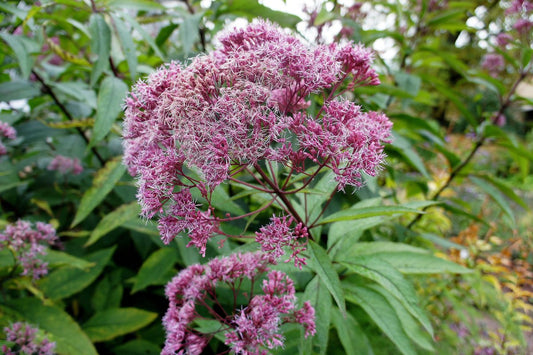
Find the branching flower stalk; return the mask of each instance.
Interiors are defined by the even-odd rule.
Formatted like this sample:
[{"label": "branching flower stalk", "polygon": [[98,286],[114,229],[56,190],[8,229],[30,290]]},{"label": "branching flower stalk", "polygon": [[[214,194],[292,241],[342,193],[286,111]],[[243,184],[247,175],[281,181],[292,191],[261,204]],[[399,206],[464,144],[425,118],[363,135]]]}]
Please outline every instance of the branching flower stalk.
[{"label": "branching flower stalk", "polygon": [[[216,321],[220,326],[215,332],[224,332],[225,342],[232,352],[240,354],[259,354],[283,345],[283,337],[279,328],[283,323],[298,323],[304,326],[306,336],[314,334],[314,308],[307,302],[297,311],[293,282],[282,271],[269,271],[268,267],[289,251],[286,259],[301,268],[307,263],[304,254],[312,229],[333,197],[326,198],[318,218],[310,221],[306,193],[318,176],[330,170],[334,192],[362,184],[362,174],[375,175],[384,161],[383,143],[389,141],[391,123],[385,115],[375,112],[363,112],[360,106],[343,98],[343,93],[357,86],[379,84],[378,76],[372,68],[372,53],[362,46],[351,43],[311,46],[266,21],[256,21],[245,28],[226,31],[218,38],[220,45],[213,53],[196,57],[186,68],[172,62],[135,86],[126,102],[124,130],[124,161],[130,173],[138,179],[138,197],[144,218],[158,217],[158,226],[163,242],[169,243],[184,231],[190,239],[188,246],[195,246],[204,257],[209,239],[216,235],[241,238],[249,235],[233,235],[224,230],[223,225],[241,219],[251,220],[261,213],[270,212],[270,223],[258,228],[253,238],[261,247],[261,253],[232,255],[222,259],[213,259],[205,265],[190,265],[166,286],[170,307],[164,319],[167,337],[164,354],[201,353],[213,335],[194,328],[204,320]],[[226,182],[247,196],[248,192],[260,194],[266,201],[258,208],[231,214],[220,211],[221,202],[213,199]],[[222,304],[217,293],[222,284],[232,292],[232,305]],[[311,95],[315,95],[319,104],[313,112],[309,112]],[[262,279],[262,294],[256,294],[253,287]],[[304,206],[298,205],[295,196],[303,195]],[[282,211],[282,216],[275,216],[274,207]]]},{"label": "branching flower stalk", "polygon": [[[297,224],[310,229],[306,215],[300,215],[290,196],[304,191],[319,175],[329,169],[333,173],[337,190],[344,190],[346,186],[360,186],[362,174],[376,175],[384,158],[383,143],[389,140],[391,123],[385,115],[375,112],[363,112],[359,106],[343,98],[342,94],[356,86],[379,85],[378,76],[372,68],[372,53],[361,46],[350,43],[310,46],[270,23],[258,21],[243,29],[227,31],[219,37],[220,47],[210,54],[197,57],[185,68],[174,62],[152,74],[146,82],[138,82],[127,99],[124,130],[125,162],[131,174],[138,177],[138,196],[145,218],[159,217],[159,229],[166,244],[186,230],[190,239],[189,246],[196,246],[205,256],[207,240],[215,234],[233,237],[222,231],[221,223],[252,216],[268,208],[245,212],[241,216],[220,214],[214,207],[212,198],[214,190],[223,183],[270,194],[274,203]],[[314,113],[308,113],[310,95],[321,95],[323,100]],[[280,177],[274,173],[273,164],[283,168]]]}]

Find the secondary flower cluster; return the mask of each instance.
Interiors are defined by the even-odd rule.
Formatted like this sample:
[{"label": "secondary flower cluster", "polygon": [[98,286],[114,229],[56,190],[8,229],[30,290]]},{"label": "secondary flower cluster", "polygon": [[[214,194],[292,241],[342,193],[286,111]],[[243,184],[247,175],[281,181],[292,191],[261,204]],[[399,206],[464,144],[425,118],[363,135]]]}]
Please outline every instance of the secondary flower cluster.
[{"label": "secondary flower cluster", "polygon": [[260,228],[259,232],[256,232],[256,241],[261,245],[262,251],[271,253],[275,258],[282,256],[284,253],[283,247],[288,247],[293,251],[288,261],[294,259],[295,266],[299,267],[301,269],[303,265],[306,265],[305,259],[298,254],[306,250],[305,245],[307,242],[308,232],[306,227],[300,222],[292,230],[290,227],[294,220],[294,217],[276,217],[274,216],[270,219],[271,223]]},{"label": "secondary flower cluster", "polygon": [[[137,83],[126,102],[124,130],[125,163],[130,173],[138,177],[138,195],[143,215],[149,218],[159,215],[159,227],[163,240],[168,243],[181,231],[187,231],[193,245],[204,255],[207,239],[219,231],[220,220],[211,206],[201,210],[194,200],[190,190],[196,188],[208,203],[214,188],[237,173],[266,161],[281,163],[293,172],[303,172],[311,163],[333,170],[340,191],[347,185],[360,186],[362,173],[375,175],[384,158],[383,145],[389,138],[391,124],[386,116],[373,112],[364,112],[355,104],[338,97],[342,90],[364,85],[379,84],[378,76],[371,67],[372,56],[370,51],[357,44],[311,46],[268,22],[257,21],[244,28],[226,32],[218,38],[219,48],[208,55],[197,56],[187,67],[172,63],[152,74],[147,81]],[[306,111],[310,104],[308,100],[311,95],[322,95],[323,103],[313,115]]]},{"label": "secondary flower cluster", "polygon": [[[7,123],[5,122],[0,122],[0,138],[4,137],[8,139],[12,140],[16,138],[16,132],[14,128]],[[3,155],[7,154],[7,149],[0,139],[0,156]]]},{"label": "secondary flower cluster", "polygon": [[[269,271],[269,265],[275,262],[274,257],[259,253],[246,253],[215,259],[204,265],[196,264],[181,271],[166,287],[166,295],[169,300],[169,308],[162,321],[167,332],[166,342],[162,354],[200,354],[214,334],[206,334],[194,329],[195,321],[209,319],[219,321],[218,332],[224,332],[226,338],[225,342],[236,354],[266,354],[265,348],[272,349],[283,345],[284,340],[279,327],[284,323],[296,323],[304,325],[306,336],[315,334],[314,308],[306,301],[301,309],[296,309],[295,289],[292,280],[281,271]],[[223,299],[217,297],[217,288],[221,293],[225,290],[233,292],[233,297],[225,297],[224,300],[234,299],[233,304],[223,304]],[[266,274],[262,287],[263,294],[254,295],[253,284]],[[244,291],[239,290],[250,279],[250,290]],[[235,300],[245,299],[246,304],[238,305]]]},{"label": "secondary flower cluster", "polygon": [[58,240],[55,229],[51,225],[39,222],[37,222],[34,230],[30,222],[20,220],[13,224],[8,225],[0,235],[0,250],[7,248],[11,250],[16,258],[15,265],[20,264],[23,270],[21,274],[24,276],[30,276],[34,279],[38,279],[42,276],[46,275],[48,271],[48,264],[42,261],[41,256],[46,255],[48,246],[54,245]]},{"label": "secondary flower cluster", "polygon": [[72,173],[74,175],[78,175],[83,171],[83,167],[82,167],[78,158],[71,158],[59,155],[57,155],[48,165],[47,169],[53,171],[58,171],[62,174]]},{"label": "secondary flower cluster", "polygon": [[6,355],[24,355],[29,354],[34,355],[54,355],[55,342],[50,342],[46,337],[40,341],[36,340],[36,336],[38,329],[33,327],[28,324],[20,322],[16,322],[9,327],[5,327],[4,330],[7,342],[13,342],[14,344],[9,347],[6,345],[2,345],[2,352]]}]

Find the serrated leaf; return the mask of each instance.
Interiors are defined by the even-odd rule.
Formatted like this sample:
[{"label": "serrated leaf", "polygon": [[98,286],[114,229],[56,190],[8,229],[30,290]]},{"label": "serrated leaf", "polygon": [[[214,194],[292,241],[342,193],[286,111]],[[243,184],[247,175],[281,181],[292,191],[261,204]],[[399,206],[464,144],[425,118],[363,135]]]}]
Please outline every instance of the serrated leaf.
[{"label": "serrated leaf", "polygon": [[346,307],[339,277],[332,264],[326,251],[316,243],[313,241],[309,241],[309,248],[308,248],[310,256],[309,265],[318,275],[333,297],[344,315],[346,312]]},{"label": "serrated leaf", "polygon": [[89,320],[83,324],[83,329],[85,332],[93,342],[98,342],[110,340],[122,335],[130,333],[142,328],[149,324],[157,318],[157,313],[147,311],[135,308],[114,308],[95,313]]},{"label": "serrated leaf", "polygon": [[116,32],[120,41],[121,46],[127,61],[130,74],[130,78],[133,83],[137,76],[137,67],[138,63],[136,49],[131,33],[122,19],[114,14],[111,14]]},{"label": "serrated leaf", "polygon": [[339,339],[344,348],[346,355],[373,355],[372,347],[363,329],[352,315],[349,313],[344,317],[335,306],[334,308],[333,306],[331,314],[333,323],[337,331]]},{"label": "serrated leaf", "polygon": [[404,355],[417,355],[416,351],[404,330],[400,320],[392,307],[381,294],[371,289],[344,282],[343,285],[346,291],[347,300],[358,305],[368,314],[370,318],[396,346]]},{"label": "serrated leaf", "polygon": [[31,54],[39,51],[40,47],[35,41],[29,38],[21,36],[15,35],[5,32],[0,32],[0,36],[11,48],[15,54],[16,58],[21,70],[21,75],[22,79],[28,79],[34,64],[34,59]]},{"label": "serrated leaf", "polygon": [[182,47],[185,55],[191,53],[195,42],[197,42],[200,38],[199,34],[199,30],[200,22],[204,14],[203,12],[192,14],[186,14],[183,19],[179,27],[179,36]]},{"label": "serrated leaf", "polygon": [[103,72],[108,68],[111,44],[111,32],[103,16],[98,13],[93,13],[90,18],[89,29],[91,36],[91,51],[98,56],[91,71],[90,84],[93,87]]},{"label": "serrated leaf", "polygon": [[488,194],[501,208],[506,215],[510,218],[512,223],[516,225],[514,214],[511,208],[505,199],[505,198],[494,186],[489,184],[483,180],[474,176],[469,176],[470,180]]},{"label": "serrated leaf", "polygon": [[163,60],[164,60],[164,56],[152,37],[146,32],[132,16],[124,15],[123,19],[131,25],[141,36],[150,46],[154,51],[157,56]]},{"label": "serrated leaf", "polygon": [[41,280],[39,284],[45,295],[49,298],[54,300],[66,298],[82,290],[91,284],[101,273],[113,254],[115,247],[94,252],[85,258],[89,263],[94,263],[95,265],[86,270],[73,267],[65,267],[55,270],[46,277]]},{"label": "serrated leaf", "polygon": [[425,274],[448,273],[454,273],[461,274],[470,273],[473,271],[453,262],[446,260],[430,254],[403,252],[400,253],[390,252],[378,253],[372,256],[384,259],[385,260],[401,273],[408,274]]},{"label": "serrated leaf", "polygon": [[111,8],[120,9],[128,8],[136,10],[152,11],[157,10],[166,10],[165,6],[155,1],[149,0],[110,0],[108,3]]},{"label": "serrated leaf", "polygon": [[321,280],[319,276],[316,276],[307,284],[302,300],[309,301],[315,310],[315,322],[316,332],[315,336],[305,338],[303,330],[300,339],[300,354],[303,355],[314,353],[325,354],[327,348],[331,318],[332,298],[326,286]]},{"label": "serrated leaf", "polygon": [[341,221],[353,220],[376,216],[388,216],[397,214],[414,213],[425,213],[419,210],[407,207],[399,206],[370,206],[372,207],[357,208],[353,208],[345,210],[340,211],[332,214],[320,220],[319,224],[326,224],[334,222]]},{"label": "serrated leaf", "polygon": [[513,191],[513,190],[505,181],[498,178],[494,176],[488,175],[480,175],[479,177],[486,180],[506,196],[522,207],[528,211],[529,207],[525,201]]},{"label": "serrated leaf", "polygon": [[392,295],[406,308],[409,313],[419,321],[427,332],[433,336],[433,328],[427,316],[417,304],[418,300],[415,289],[410,282],[405,279],[401,273],[396,270],[387,260],[376,255],[370,256],[362,256],[358,257],[352,261],[345,261],[341,263],[350,271],[373,281],[380,285],[384,288]]},{"label": "serrated leaf", "polygon": [[98,95],[97,104],[97,109],[94,127],[89,147],[93,146],[104,138],[108,134],[118,115],[122,111],[122,107],[128,88],[126,84],[120,79],[113,77],[106,77],[102,82]]},{"label": "serrated leaf", "polygon": [[42,260],[48,263],[49,267],[53,268],[58,267],[64,266],[68,266],[80,269],[88,269],[93,266],[95,266],[95,263],[88,261],[84,259],[73,256],[64,252],[49,249],[42,259]]},{"label": "serrated leaf", "polygon": [[49,335],[49,340],[56,343],[55,352],[60,355],[69,355],[73,354],[86,355],[97,355],[96,350],[87,336],[81,329],[77,323],[65,312],[56,306],[44,305],[38,300],[34,298],[16,298],[4,300],[0,305],[1,314],[7,312],[14,314],[16,319],[25,321],[31,324],[35,324]]},{"label": "serrated leaf", "polygon": [[430,179],[430,176],[425,166],[423,161],[410,142],[405,138],[393,132],[393,139],[392,148],[396,148],[401,155],[403,156],[407,163],[413,167],[421,173],[426,179]]},{"label": "serrated leaf", "polygon": [[0,83],[0,102],[8,102],[14,100],[26,99],[30,99],[34,97],[39,96],[41,92],[35,85],[28,81],[10,81],[8,82]]},{"label": "serrated leaf", "polygon": [[92,211],[107,195],[113,189],[115,185],[120,179],[127,169],[122,165],[121,156],[118,156],[107,162],[104,167],[99,170],[93,180],[92,186],[83,195],[79,206],[73,221],[71,224],[71,228],[75,226],[86,218]]},{"label": "serrated leaf", "polygon": [[423,349],[432,352],[435,350],[432,343],[432,339],[428,339],[428,334],[422,331],[419,324],[415,320],[403,306],[400,302],[383,288],[377,285],[372,285],[370,288],[380,293],[387,301],[395,311],[400,321],[405,332],[413,342]]},{"label": "serrated leaf", "polygon": [[88,241],[87,241],[85,245],[86,247],[91,245],[98,241],[101,238],[116,228],[129,221],[137,218],[140,212],[140,207],[136,200],[130,203],[122,205],[112,212],[109,213],[104,216],[93,230]]},{"label": "serrated leaf", "polygon": [[157,345],[147,340],[143,339],[135,339],[126,343],[113,348],[113,352],[118,355],[122,354],[135,355],[159,355],[161,352],[161,348]]},{"label": "serrated leaf", "polygon": [[256,0],[227,0],[223,8],[219,10],[220,14],[228,13],[234,15],[241,15],[251,20],[258,17],[268,19],[281,25],[281,26],[294,28],[301,20],[298,16],[279,11],[273,10],[261,4]]},{"label": "serrated leaf", "polygon": [[375,254],[387,252],[403,252],[416,253],[427,254],[430,252],[426,250],[406,244],[391,242],[379,241],[374,242],[361,242],[355,243],[351,246],[339,252],[339,260],[346,258],[343,260],[352,260],[358,258],[359,256]]},{"label": "serrated leaf", "polygon": [[154,284],[159,283],[157,276],[164,275],[173,269],[174,264],[177,262],[176,250],[172,248],[162,248],[151,254],[142,265],[139,271],[134,285],[131,292],[132,294]]}]

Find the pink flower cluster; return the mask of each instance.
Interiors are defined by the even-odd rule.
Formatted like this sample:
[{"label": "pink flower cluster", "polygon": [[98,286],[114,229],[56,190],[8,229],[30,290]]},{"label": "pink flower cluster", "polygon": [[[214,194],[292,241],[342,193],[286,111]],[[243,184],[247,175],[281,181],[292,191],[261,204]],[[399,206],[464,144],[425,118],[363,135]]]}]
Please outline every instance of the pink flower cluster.
[{"label": "pink flower cluster", "polygon": [[533,27],[533,21],[531,20],[531,16],[533,13],[533,2],[526,0],[513,0],[509,8],[507,8],[506,13],[508,15],[514,16],[516,19],[513,27],[520,35],[529,39],[531,38],[531,30]]},{"label": "pink flower cluster", "polygon": [[37,355],[54,355],[55,342],[51,342],[46,338],[42,339],[42,341],[37,341],[36,336],[38,329],[33,327],[28,324],[20,322],[16,322],[9,327],[5,327],[4,331],[6,335],[6,340],[15,344],[11,346],[3,345],[2,350],[3,354],[8,355],[24,355],[28,354]]},{"label": "pink flower cluster", "polygon": [[48,271],[47,263],[42,261],[40,257],[47,254],[47,247],[56,244],[58,240],[55,229],[51,225],[39,222],[37,222],[34,230],[30,222],[20,220],[13,224],[8,225],[0,235],[0,250],[7,248],[13,252],[16,257],[16,265],[20,264],[23,270],[22,276],[31,276],[35,279],[39,279],[42,276],[46,275]]},{"label": "pink flower cluster", "polygon": [[[14,128],[7,123],[5,122],[0,122],[0,138],[4,137],[8,139],[12,140],[16,138],[16,132]],[[3,155],[7,154],[7,149],[0,139],[0,156]]]},{"label": "pink flower cluster", "polygon": [[281,257],[284,253],[283,247],[288,247],[293,251],[290,257],[287,261],[294,259],[295,266],[299,267],[301,269],[303,265],[306,265],[305,259],[298,254],[306,250],[305,245],[307,243],[308,233],[307,228],[300,222],[291,230],[290,225],[294,222],[294,218],[285,216],[280,218],[274,216],[270,219],[271,223],[265,226],[261,227],[259,232],[256,232],[256,240],[261,246],[263,252],[271,252],[274,257]]},{"label": "pink flower cluster", "polygon": [[[220,220],[211,206],[202,211],[193,200],[190,189],[196,188],[207,202],[214,188],[231,177],[234,171],[239,172],[262,161],[278,162],[295,171],[304,171],[310,163],[334,170],[340,191],[347,185],[360,186],[362,173],[375,175],[384,159],[383,142],[388,142],[391,124],[386,116],[373,112],[362,112],[358,105],[338,97],[342,92],[355,86],[379,84],[378,76],[372,68],[372,55],[370,51],[353,43],[311,46],[268,22],[257,21],[242,29],[234,29],[219,36],[220,47],[209,55],[197,56],[186,68],[172,63],[152,74],[147,81],[137,83],[126,102],[124,129],[125,162],[130,173],[138,177],[138,195],[143,215],[149,218],[159,215],[159,227],[164,241],[168,243],[180,232],[187,231],[193,245],[204,254],[208,238],[219,231]],[[313,116],[307,110],[311,93],[321,95],[324,103]]]},{"label": "pink flower cluster", "polygon": [[[219,331],[225,333],[226,338],[225,342],[236,354],[266,354],[265,350],[283,346],[284,339],[279,326],[284,323],[298,323],[304,326],[306,336],[315,335],[314,308],[306,301],[301,309],[296,309],[295,289],[292,280],[281,271],[269,271],[269,265],[274,263],[274,257],[259,253],[246,253],[215,259],[204,265],[196,264],[181,271],[166,287],[166,295],[169,300],[169,308],[163,320],[167,335],[162,355],[179,354],[201,354],[214,333],[204,334],[193,328],[196,320],[214,319],[220,323]],[[232,297],[226,297],[225,300],[234,299],[233,304],[223,304],[223,300],[217,297],[217,287],[234,292]],[[263,294],[254,295],[253,284],[268,272],[262,284]],[[249,292],[239,290],[249,280],[251,285]],[[235,302],[243,297],[247,300],[248,304],[238,304]]]},{"label": "pink flower cluster", "polygon": [[83,172],[83,168],[78,158],[71,158],[59,155],[57,155],[48,165],[47,169],[53,171],[58,171],[62,174],[72,173],[74,175],[78,175]]},{"label": "pink flower cluster", "polygon": [[489,72],[491,76],[496,77],[501,72],[502,72],[505,67],[505,60],[502,55],[494,53],[489,53],[484,56],[482,60],[482,68]]}]

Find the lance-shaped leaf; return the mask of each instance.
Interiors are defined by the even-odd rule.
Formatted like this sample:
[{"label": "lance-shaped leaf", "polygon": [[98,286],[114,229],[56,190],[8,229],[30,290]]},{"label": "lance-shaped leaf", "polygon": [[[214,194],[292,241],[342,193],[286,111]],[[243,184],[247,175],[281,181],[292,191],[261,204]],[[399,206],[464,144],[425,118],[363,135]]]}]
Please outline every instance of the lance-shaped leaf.
[{"label": "lance-shaped leaf", "polygon": [[120,79],[113,77],[106,77],[102,82],[98,95],[96,117],[93,132],[89,146],[90,148],[98,142],[102,140],[109,132],[118,115],[122,110],[122,106],[128,89],[127,85]]},{"label": "lance-shaped leaf", "polygon": [[405,279],[401,273],[385,260],[375,256],[361,256],[350,262],[346,261],[342,263],[351,272],[369,279],[375,282],[385,288],[390,293],[399,300],[402,305],[408,310],[410,314],[418,320],[428,332],[433,336],[433,329],[427,316],[417,304],[418,298],[414,289],[410,282]]},{"label": "lance-shaped leaf", "polygon": [[344,348],[346,355],[373,355],[372,347],[363,329],[353,316],[349,313],[345,316],[342,315],[337,308],[333,307],[331,310],[332,322],[336,329],[340,341]]},{"label": "lance-shaped leaf", "polygon": [[157,317],[157,313],[147,311],[135,308],[116,308],[98,312],[85,323],[83,324],[83,328],[86,333],[93,342],[98,342],[110,340],[115,338],[118,336],[130,333],[142,328],[150,323]]},{"label": "lance-shaped leaf", "polygon": [[315,322],[316,332],[315,336],[305,338],[303,330],[300,339],[300,354],[303,355],[313,353],[325,354],[327,349],[331,319],[332,300],[329,292],[325,285],[321,280],[319,276],[315,276],[308,284],[303,295],[302,300],[310,301],[315,311]]},{"label": "lance-shaped leaf", "polygon": [[417,353],[412,343],[404,330],[401,322],[393,308],[381,294],[369,288],[359,286],[349,283],[343,283],[344,287],[346,291],[347,301],[357,304],[367,313],[372,320],[396,346],[403,355],[416,355]]},{"label": "lance-shaped leaf", "polygon": [[75,226],[86,218],[92,211],[107,195],[114,187],[116,183],[120,180],[126,169],[121,162],[122,157],[118,156],[106,163],[104,167],[97,172],[92,185],[84,194],[82,198],[79,206],[73,221],[71,227]]},{"label": "lance-shaped leaf", "polygon": [[[137,276],[135,283],[131,292],[134,293],[143,289],[150,285],[157,284],[161,284],[160,279],[166,275],[169,276],[169,272],[173,269],[174,264],[177,260],[176,250],[172,248],[167,247],[156,251],[148,257],[141,267]],[[163,283],[169,280],[163,280]]]},{"label": "lance-shaped leaf", "polygon": [[120,41],[121,46],[127,61],[129,69],[131,81],[134,82],[136,78],[137,74],[137,67],[138,63],[136,49],[135,44],[132,37],[131,32],[126,26],[125,22],[119,17],[114,14],[111,14],[116,32]]},{"label": "lance-shaped leaf", "polygon": [[17,298],[5,300],[0,304],[0,315],[9,314],[11,319],[15,319],[27,322],[31,324],[35,324],[49,335],[49,340],[56,343],[55,352],[60,355],[69,355],[73,354],[84,355],[97,355],[96,350],[87,336],[81,329],[77,323],[64,311],[59,307],[41,304],[41,301],[35,298]]},{"label": "lance-shaped leaf", "polygon": [[327,253],[323,248],[313,241],[309,241],[309,252],[310,256],[309,265],[318,275],[333,297],[343,314],[346,314],[346,309],[344,297],[340,281],[339,276],[334,268],[330,259]]},{"label": "lance-shaped leaf", "polygon": [[93,230],[88,241],[86,242],[85,247],[93,244],[108,233],[125,223],[131,220],[136,219],[140,212],[140,207],[136,200],[130,203],[122,205],[112,212],[104,216]]},{"label": "lance-shaped leaf", "polygon": [[103,16],[98,13],[93,13],[90,18],[89,30],[91,35],[91,51],[98,56],[92,68],[90,82],[92,87],[96,83],[101,74],[108,68],[111,44],[111,32]]}]

